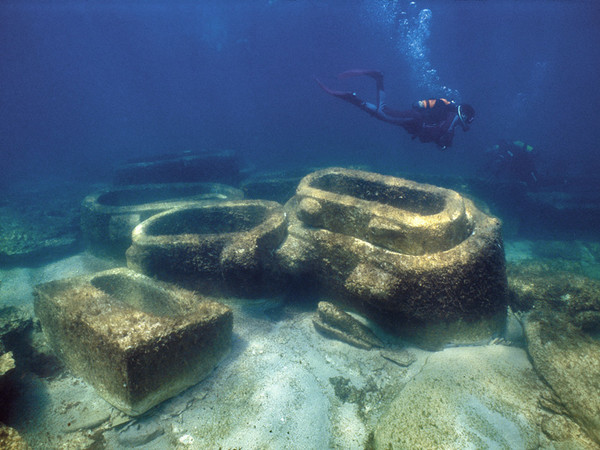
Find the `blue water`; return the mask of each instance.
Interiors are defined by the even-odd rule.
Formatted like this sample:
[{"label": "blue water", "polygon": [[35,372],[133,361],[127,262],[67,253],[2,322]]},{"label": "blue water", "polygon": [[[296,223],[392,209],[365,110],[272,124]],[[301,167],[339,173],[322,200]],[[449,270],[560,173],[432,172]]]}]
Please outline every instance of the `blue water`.
[{"label": "blue water", "polygon": [[[569,177],[596,177],[600,164],[597,148],[600,137],[600,90],[597,85],[600,66],[600,7],[597,2],[421,1],[412,6],[406,1],[369,0],[357,1],[256,1],[142,2],[3,2],[0,6],[0,140],[2,183],[31,178],[103,179],[109,177],[115,166],[132,157],[190,150],[233,148],[248,162],[261,169],[310,165],[368,164],[375,170],[391,172],[395,170],[453,174],[472,173],[479,165],[484,149],[502,138],[525,140],[541,151],[540,172]],[[372,79],[357,79],[338,84],[333,76],[349,68],[371,68],[384,71],[389,105],[403,110],[417,99],[443,94],[474,105],[478,116],[469,133],[458,131],[451,151],[440,153],[433,144],[414,142],[402,129],[376,121],[359,110],[324,94],[314,82],[315,75],[337,88],[352,89],[373,102],[375,93]]]}]

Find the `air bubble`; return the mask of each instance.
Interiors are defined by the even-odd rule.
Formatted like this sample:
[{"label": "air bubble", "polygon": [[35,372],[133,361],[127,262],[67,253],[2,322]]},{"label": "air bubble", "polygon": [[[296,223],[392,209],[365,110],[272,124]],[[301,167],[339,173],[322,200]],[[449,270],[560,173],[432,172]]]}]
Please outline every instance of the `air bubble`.
[{"label": "air bubble", "polygon": [[389,27],[388,31],[400,54],[407,59],[412,69],[414,77],[419,87],[424,89],[424,95],[435,97],[440,96],[460,101],[460,95],[458,91],[443,85],[436,70],[432,67],[429,57],[429,49],[426,42],[430,35],[433,12],[429,9],[425,8],[419,11],[416,2],[410,2],[395,0],[365,0],[365,8],[369,16],[378,27]]}]

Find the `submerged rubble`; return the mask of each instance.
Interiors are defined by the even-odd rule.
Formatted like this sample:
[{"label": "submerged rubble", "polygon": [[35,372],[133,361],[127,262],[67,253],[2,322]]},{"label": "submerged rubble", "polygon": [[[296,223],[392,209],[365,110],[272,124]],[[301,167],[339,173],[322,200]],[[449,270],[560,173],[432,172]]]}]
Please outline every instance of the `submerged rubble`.
[{"label": "submerged rubble", "polygon": [[[73,374],[79,375],[103,397],[133,417],[128,417],[107,404],[86,384],[68,374],[34,381],[48,391],[47,419],[30,412],[33,441],[76,446],[218,446],[380,448],[454,443],[456,447],[480,447],[496,443],[510,447],[596,448],[599,412],[595,400],[598,344],[583,333],[598,331],[597,281],[564,271],[547,273],[524,262],[509,267],[511,317],[500,346],[439,348],[456,344],[488,342],[504,328],[508,295],[500,224],[456,192],[372,173],[342,169],[326,169],[306,176],[287,205],[257,200],[192,205],[187,204],[152,215],[137,226],[128,255],[130,270],[122,268],[44,284],[36,287],[36,310],[51,344]],[[299,286],[332,300],[314,305],[285,303],[285,315],[275,309],[270,294],[281,295]],[[145,186],[121,187],[107,191],[127,191],[113,206],[141,203]],[[575,257],[557,242],[549,248],[531,245],[536,255]],[[143,217],[121,217],[107,229],[125,231]],[[230,307],[207,301],[201,294],[218,291]],[[376,335],[348,310],[355,311],[378,324]],[[197,294],[144,276],[138,272],[199,290]],[[284,200],[290,193],[288,179],[277,194]],[[64,436],[44,436],[50,430],[59,430]],[[232,346],[232,354],[211,372]],[[592,247],[579,253],[593,259]],[[11,354],[0,355],[10,366]],[[262,297],[254,305],[248,296]],[[314,329],[334,339],[323,339]],[[421,346],[411,346],[397,335]]]}]

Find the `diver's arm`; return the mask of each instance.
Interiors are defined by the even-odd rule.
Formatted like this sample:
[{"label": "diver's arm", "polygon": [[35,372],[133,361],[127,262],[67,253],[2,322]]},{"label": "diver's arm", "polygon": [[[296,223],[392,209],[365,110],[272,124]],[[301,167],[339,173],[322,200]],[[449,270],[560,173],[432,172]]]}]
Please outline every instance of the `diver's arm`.
[{"label": "diver's arm", "polygon": [[441,148],[443,150],[452,145],[454,135],[454,131],[460,120],[456,113],[452,119],[452,120],[447,128],[445,133],[443,133],[437,141],[437,143]]}]

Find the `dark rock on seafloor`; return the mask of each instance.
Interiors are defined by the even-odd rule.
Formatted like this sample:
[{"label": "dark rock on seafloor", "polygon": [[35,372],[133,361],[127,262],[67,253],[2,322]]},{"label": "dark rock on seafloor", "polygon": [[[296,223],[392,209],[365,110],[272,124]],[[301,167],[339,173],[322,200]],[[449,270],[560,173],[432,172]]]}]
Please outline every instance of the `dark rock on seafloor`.
[{"label": "dark rock on seafloor", "polygon": [[0,308],[0,342],[4,343],[6,347],[10,347],[12,343],[23,339],[23,335],[32,327],[32,319],[31,315],[21,308],[13,306],[7,306]]},{"label": "dark rock on seafloor", "polygon": [[369,350],[374,347],[383,347],[382,341],[366,326],[350,315],[331,303],[323,301],[319,302],[317,311],[313,317],[313,324],[318,331],[325,335],[347,343],[356,347]]},{"label": "dark rock on seafloor", "polygon": [[395,351],[387,350],[381,350],[380,355],[385,359],[401,367],[408,367],[416,361],[416,356],[412,353],[406,350]]}]

